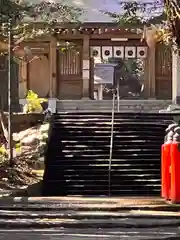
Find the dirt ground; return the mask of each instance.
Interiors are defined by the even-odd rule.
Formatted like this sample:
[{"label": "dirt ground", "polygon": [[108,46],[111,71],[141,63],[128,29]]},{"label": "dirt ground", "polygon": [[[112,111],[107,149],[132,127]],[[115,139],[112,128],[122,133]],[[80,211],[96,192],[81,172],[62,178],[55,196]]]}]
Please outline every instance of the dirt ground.
[{"label": "dirt ground", "polygon": [[0,161],[0,195],[13,195],[17,193],[20,194],[20,191],[23,195],[32,194],[28,196],[35,196],[40,194],[38,189],[40,188],[44,167],[44,152],[46,145],[46,141],[48,136],[48,132],[49,124],[45,123],[46,124],[39,125],[14,134],[13,138],[15,142],[18,142],[18,149],[14,147],[14,165],[10,168],[9,163],[6,158]]}]

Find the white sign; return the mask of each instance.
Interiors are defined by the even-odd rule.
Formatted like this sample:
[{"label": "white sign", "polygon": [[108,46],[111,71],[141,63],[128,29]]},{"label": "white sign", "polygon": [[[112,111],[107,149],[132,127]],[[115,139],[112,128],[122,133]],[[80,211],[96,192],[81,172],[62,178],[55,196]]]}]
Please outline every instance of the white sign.
[{"label": "white sign", "polygon": [[108,84],[113,84],[114,80],[114,67],[117,65],[113,64],[95,64],[94,71],[94,79],[95,83]]}]

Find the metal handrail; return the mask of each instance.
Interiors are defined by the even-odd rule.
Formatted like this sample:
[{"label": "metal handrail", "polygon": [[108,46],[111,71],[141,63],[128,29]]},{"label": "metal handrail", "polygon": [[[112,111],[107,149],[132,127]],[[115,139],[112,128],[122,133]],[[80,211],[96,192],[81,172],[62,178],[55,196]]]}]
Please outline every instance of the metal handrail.
[{"label": "metal handrail", "polygon": [[110,145],[109,163],[108,176],[108,194],[110,197],[111,193],[111,169],[112,159],[113,145],[114,129],[114,123],[115,103],[116,94],[113,91],[113,100],[112,111],[111,126],[111,130]]},{"label": "metal handrail", "polygon": [[119,80],[117,83],[117,92],[116,90],[117,94],[117,110],[119,113],[120,109],[120,100],[119,87]]}]

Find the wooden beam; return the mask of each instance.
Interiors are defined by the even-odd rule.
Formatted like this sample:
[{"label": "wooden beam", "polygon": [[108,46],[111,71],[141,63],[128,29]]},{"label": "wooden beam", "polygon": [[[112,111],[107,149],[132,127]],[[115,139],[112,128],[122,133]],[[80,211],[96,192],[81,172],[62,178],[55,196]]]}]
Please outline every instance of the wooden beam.
[{"label": "wooden beam", "polygon": [[50,65],[49,74],[50,74],[49,79],[49,97],[51,98],[55,98],[57,94],[57,39],[54,37],[52,37],[50,42],[49,55],[49,67]]},{"label": "wooden beam", "polygon": [[[140,41],[141,39],[141,35],[140,35],[133,33],[128,33],[130,34],[126,33],[127,34],[123,33],[124,34],[120,33],[104,33],[100,34],[94,33],[95,34],[90,34],[89,37],[91,39],[106,39],[119,38],[136,39]],[[75,34],[71,33],[63,34],[59,34],[57,37],[61,40],[65,40],[70,39],[68,40],[75,39],[83,39],[85,35],[86,34],[82,34],[78,32]]]}]

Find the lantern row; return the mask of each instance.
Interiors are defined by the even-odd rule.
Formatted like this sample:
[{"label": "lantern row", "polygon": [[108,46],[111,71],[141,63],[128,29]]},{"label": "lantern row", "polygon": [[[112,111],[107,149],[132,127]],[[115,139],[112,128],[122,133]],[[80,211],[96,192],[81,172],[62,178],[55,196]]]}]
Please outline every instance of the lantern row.
[{"label": "lantern row", "polygon": [[113,57],[120,58],[146,58],[147,56],[147,47],[145,46],[108,46],[94,46],[90,48],[91,52],[91,57],[101,58],[104,59],[108,59]]}]

